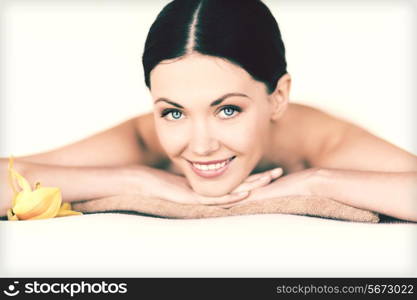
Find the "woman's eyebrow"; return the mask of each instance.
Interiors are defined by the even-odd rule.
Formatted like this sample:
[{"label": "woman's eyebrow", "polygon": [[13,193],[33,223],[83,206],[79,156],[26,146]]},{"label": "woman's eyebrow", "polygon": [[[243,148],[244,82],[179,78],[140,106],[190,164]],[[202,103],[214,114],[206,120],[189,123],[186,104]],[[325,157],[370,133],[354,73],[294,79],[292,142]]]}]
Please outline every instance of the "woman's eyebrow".
[{"label": "woman's eyebrow", "polygon": [[[240,93],[228,93],[215,100],[209,105],[212,106],[216,106],[222,103],[226,98],[236,96],[241,97],[245,97],[250,99],[250,97],[244,94]],[[176,107],[184,109],[185,108],[181,105],[169,99],[165,98],[159,98],[153,103],[155,104],[158,102],[163,101],[168,103]]]}]

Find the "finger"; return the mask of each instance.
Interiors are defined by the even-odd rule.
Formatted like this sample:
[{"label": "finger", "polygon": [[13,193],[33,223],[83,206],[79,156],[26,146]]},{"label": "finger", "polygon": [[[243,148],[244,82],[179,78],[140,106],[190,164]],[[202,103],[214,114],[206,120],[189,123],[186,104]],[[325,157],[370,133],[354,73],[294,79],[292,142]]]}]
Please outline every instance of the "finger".
[{"label": "finger", "polygon": [[269,174],[267,174],[261,177],[257,180],[251,182],[247,182],[240,185],[234,190],[233,189],[233,193],[238,193],[252,190],[266,185],[269,184],[272,179],[272,176]]},{"label": "finger", "polygon": [[263,171],[262,173],[258,173],[250,176],[246,178],[247,179],[243,182],[252,182],[259,179],[263,176],[265,175]]},{"label": "finger", "polygon": [[255,174],[248,177],[244,182],[253,182],[253,181],[261,179],[262,177],[266,175],[271,174],[274,179],[282,175],[283,173],[283,169],[281,168],[276,168],[267,171]]},{"label": "finger", "polygon": [[[228,203],[217,205],[217,207],[228,209],[234,207],[241,206],[250,203],[258,201],[262,198],[262,195],[260,199],[259,194],[255,191],[256,192],[250,193],[250,197],[248,197],[240,201],[232,203]],[[269,198],[271,198],[270,196]]]},{"label": "finger", "polygon": [[243,200],[238,202],[226,204],[216,205],[219,207],[224,209],[228,209],[233,207],[240,206],[246,203],[248,203],[254,200],[246,199],[245,199]]},{"label": "finger", "polygon": [[197,199],[199,203],[206,205],[211,205],[226,204],[238,202],[248,197],[249,193],[249,191],[244,191],[246,192],[234,193],[219,197],[207,197],[199,196]]},{"label": "finger", "polygon": [[268,185],[270,182],[279,177],[283,174],[283,169],[281,168],[277,168],[255,175],[260,175],[262,176],[257,176],[258,178],[259,179],[247,182],[246,181],[240,185],[234,190],[233,189],[233,193],[243,192],[244,191],[248,191]]},{"label": "finger", "polygon": [[283,169],[281,168],[274,168],[276,169],[272,169],[270,172],[273,179],[275,179],[281,176],[282,174],[283,176]]}]

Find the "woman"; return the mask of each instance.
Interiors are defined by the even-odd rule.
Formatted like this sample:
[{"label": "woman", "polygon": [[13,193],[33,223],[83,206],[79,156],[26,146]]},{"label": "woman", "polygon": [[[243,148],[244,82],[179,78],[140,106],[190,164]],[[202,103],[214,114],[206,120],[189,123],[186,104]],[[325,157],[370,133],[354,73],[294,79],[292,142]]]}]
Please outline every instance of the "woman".
[{"label": "woman", "polygon": [[[175,0],[167,5],[159,14],[149,31],[143,55],[145,82],[149,89],[154,103],[153,113],[131,119],[111,129],[68,146],[45,153],[17,158],[15,162],[16,169],[31,181],[40,181],[45,185],[61,187],[64,201],[71,202],[126,193],[139,193],[172,201],[194,204],[218,205],[225,208],[251,201],[257,201],[289,195],[316,195],[332,198],[345,204],[406,220],[417,221],[417,157],[385,141],[350,123],[310,107],[289,103],[291,80],[286,68],[285,50],[278,25],[267,7],[260,0]],[[5,170],[1,182],[1,199],[11,199],[10,192],[5,186]],[[3,216],[10,203],[3,201],[1,212]],[[7,159],[2,159],[0,168],[7,170]]]}]

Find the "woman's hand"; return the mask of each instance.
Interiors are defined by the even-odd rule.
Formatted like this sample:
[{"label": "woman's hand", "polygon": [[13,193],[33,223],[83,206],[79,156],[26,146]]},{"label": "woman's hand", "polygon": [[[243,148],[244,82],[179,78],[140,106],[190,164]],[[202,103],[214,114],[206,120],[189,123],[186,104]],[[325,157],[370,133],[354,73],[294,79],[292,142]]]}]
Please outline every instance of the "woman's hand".
[{"label": "woman's hand", "polygon": [[264,172],[256,174],[250,176],[230,193],[223,196],[215,197],[209,197],[200,195],[193,191],[187,180],[184,176],[177,175],[158,169],[142,166],[134,166],[130,168],[139,173],[134,172],[136,182],[138,177],[141,179],[140,187],[137,192],[150,197],[154,197],[174,202],[186,204],[222,205],[240,202],[246,198],[252,190],[267,185],[273,180],[279,177],[283,172],[281,168],[274,169]]},{"label": "woman's hand", "polygon": [[174,202],[185,204],[196,204],[213,205],[228,204],[243,200],[249,195],[249,191],[245,190],[233,192],[223,196],[217,197],[209,197],[200,195],[193,191],[187,180],[184,176],[177,175],[161,170],[143,166],[130,166],[129,169],[134,171],[128,176],[132,179],[134,188],[127,191],[130,194],[136,192],[148,197],[153,197]]},{"label": "woman's hand", "polygon": [[[228,205],[234,205],[242,201],[249,196],[250,192],[256,189],[267,185],[274,180],[283,174],[282,168],[276,168],[270,170],[252,175],[248,177],[237,187],[231,192],[224,197],[238,195],[244,195],[244,197],[240,199],[236,198],[231,204],[225,204]],[[207,205],[219,205],[217,201],[213,201],[213,198],[209,197],[204,197],[199,199],[200,203]],[[223,203],[220,204],[223,205]]]},{"label": "woman's hand", "polygon": [[[296,195],[312,195],[311,189],[312,183],[312,179],[316,171],[313,167],[284,176],[272,182],[265,184],[258,183],[257,187],[254,183],[257,181],[248,182],[251,184],[251,191],[250,195],[241,201],[224,205],[218,205],[223,208],[228,208],[250,202],[276,198],[285,196]],[[236,189],[244,190],[248,187],[248,183],[246,181]],[[260,182],[260,177],[256,179]],[[250,179],[250,175],[247,180]],[[252,176],[257,176],[257,174]]]},{"label": "woman's hand", "polygon": [[[154,197],[174,202],[186,204],[222,205],[224,205],[241,202],[254,190],[267,185],[272,181],[282,175],[283,169],[279,168],[256,174],[250,176],[231,192],[223,196],[217,197],[209,197],[200,195],[193,191],[187,180],[184,176],[177,175],[161,170],[143,166],[130,166],[130,170],[133,170],[131,177],[138,188],[128,191],[128,193],[136,192],[149,197]],[[140,178],[140,183],[137,179]]]},{"label": "woman's hand", "polygon": [[[226,204],[225,206],[221,206],[225,204],[221,202],[220,206],[226,208],[230,205],[235,205],[239,203],[249,196],[250,192],[261,187],[266,186],[279,177],[283,174],[283,168],[276,168],[270,170],[252,175],[248,177],[237,187],[228,195],[234,196],[235,195],[245,195],[243,198],[234,200],[233,203]],[[213,201],[213,198],[209,197],[204,197],[199,199],[200,203],[207,205],[219,205],[218,201]]]},{"label": "woman's hand", "polygon": [[283,174],[283,169],[281,168],[276,168],[270,170],[252,175],[248,177],[245,181],[232,191],[232,193],[237,193],[246,191],[250,191],[267,185],[279,177]]}]

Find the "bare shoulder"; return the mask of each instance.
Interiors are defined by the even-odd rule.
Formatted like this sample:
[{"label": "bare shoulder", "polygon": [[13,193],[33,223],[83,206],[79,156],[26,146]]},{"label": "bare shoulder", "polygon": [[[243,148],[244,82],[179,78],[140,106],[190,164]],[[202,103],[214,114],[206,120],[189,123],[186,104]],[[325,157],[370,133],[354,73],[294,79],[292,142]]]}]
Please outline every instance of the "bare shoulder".
[{"label": "bare shoulder", "polygon": [[145,160],[144,163],[149,166],[156,167],[164,167],[168,163],[168,159],[159,141],[155,128],[153,114],[154,113],[150,112],[145,114],[139,115],[135,120],[136,124],[135,126],[137,135],[140,139],[141,148],[145,156]]},{"label": "bare shoulder", "polygon": [[294,143],[302,153],[304,159],[313,167],[348,169],[376,171],[395,172],[408,172],[417,170],[417,158],[415,154],[410,153],[372,133],[364,128],[339,116],[332,115],[319,109],[305,105],[298,104],[294,104],[289,107],[286,128],[293,127],[299,138]]},{"label": "bare shoulder", "polygon": [[347,131],[353,124],[340,117],[333,115],[318,108],[298,103],[291,103],[283,117],[277,124],[277,147],[283,143],[287,143],[287,150],[297,154],[300,160],[306,161],[311,166],[315,166],[316,159],[341,141],[345,135]]},{"label": "bare shoulder", "polygon": [[288,115],[293,118],[302,118],[297,121],[309,123],[313,121],[315,122],[317,126],[323,126],[331,124],[335,125],[344,126],[351,124],[347,121],[341,117],[330,114],[330,113],[316,107],[298,103],[290,103],[288,107]]},{"label": "bare shoulder", "polygon": [[31,163],[61,166],[81,166],[85,167],[90,166],[116,166],[132,164],[142,164],[146,163],[146,152],[142,145],[142,139],[138,132],[137,127],[141,117],[136,116],[122,122],[89,135],[81,139],[47,151],[16,157],[17,160]]}]

